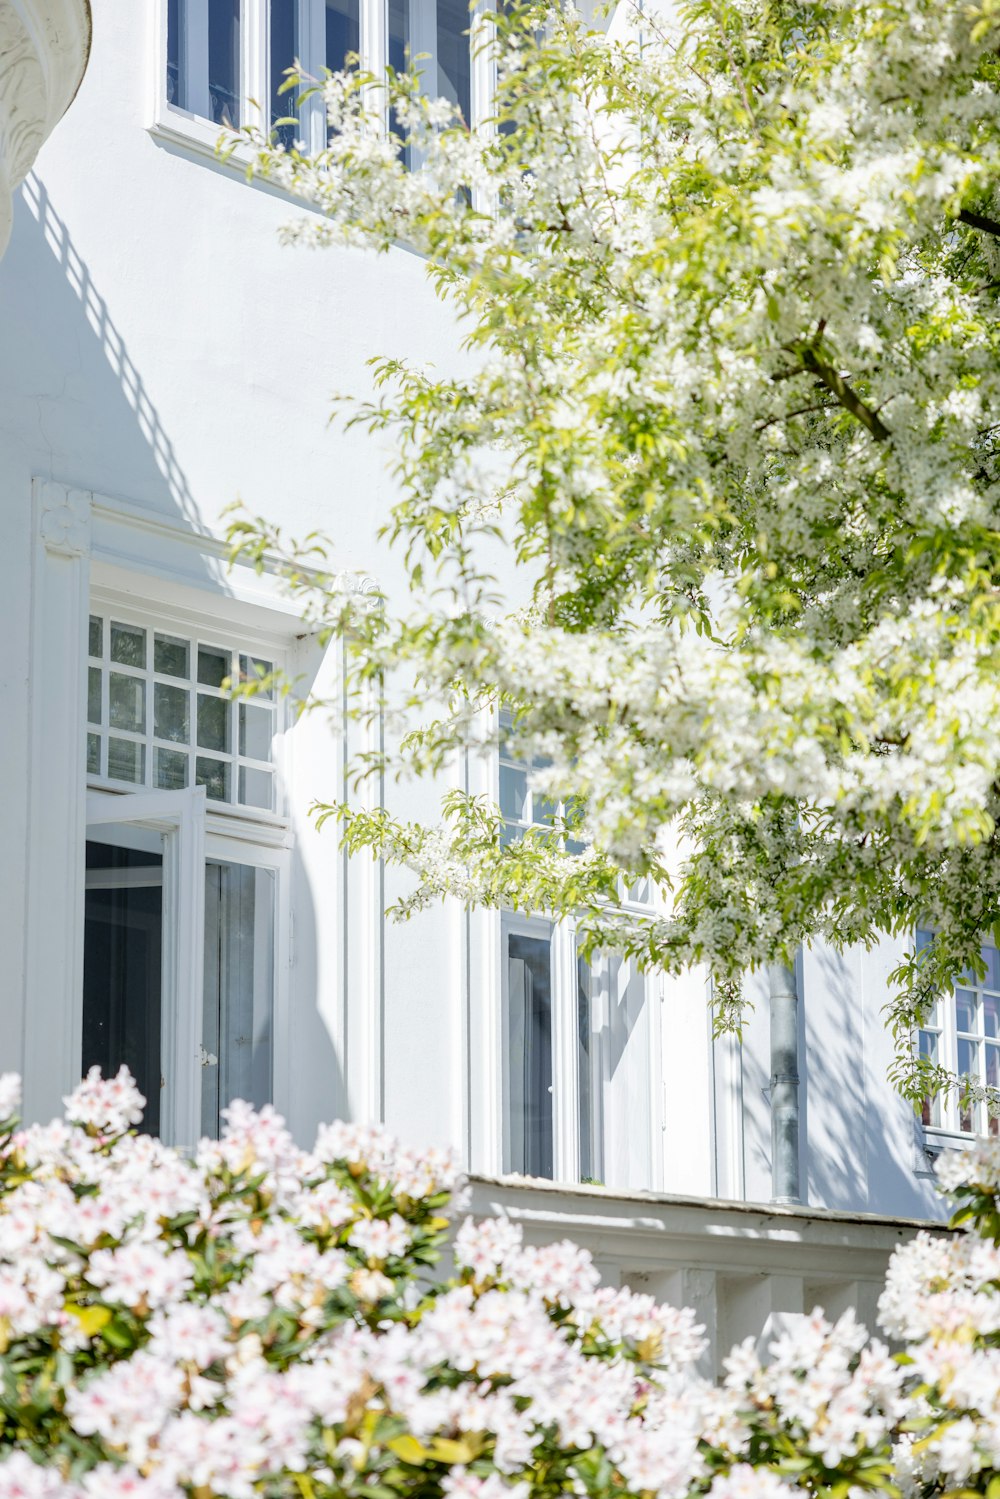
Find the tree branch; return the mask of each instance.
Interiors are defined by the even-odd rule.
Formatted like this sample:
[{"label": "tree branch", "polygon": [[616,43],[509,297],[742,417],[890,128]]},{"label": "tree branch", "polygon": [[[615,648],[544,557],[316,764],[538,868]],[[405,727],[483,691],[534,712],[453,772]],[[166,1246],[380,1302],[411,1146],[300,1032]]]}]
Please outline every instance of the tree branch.
[{"label": "tree branch", "polygon": [[958,215],[959,220],[969,226],[996,237],[1000,237],[1000,221],[979,214],[968,210],[961,210]]},{"label": "tree branch", "polygon": [[875,413],[865,404],[834,367],[822,360],[812,347],[807,347],[801,351],[802,366],[816,375],[846,410],[864,425],[876,441],[883,442],[890,440],[891,433]]}]

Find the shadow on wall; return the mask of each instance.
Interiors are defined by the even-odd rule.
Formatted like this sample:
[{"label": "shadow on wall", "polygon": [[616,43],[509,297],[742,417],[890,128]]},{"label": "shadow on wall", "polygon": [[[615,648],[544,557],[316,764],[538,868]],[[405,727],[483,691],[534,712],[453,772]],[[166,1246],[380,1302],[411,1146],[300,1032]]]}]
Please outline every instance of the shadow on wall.
[{"label": "shadow on wall", "polygon": [[[165,511],[195,530],[203,527],[200,512],[148,391],[123,338],[43,183],[32,173],[21,188],[11,244],[0,271],[0,305],[5,336],[5,355],[0,373],[6,414],[28,402],[25,419],[13,427],[33,451],[34,463],[49,461],[47,475]],[[70,463],[71,472],[57,472]]]},{"label": "shadow on wall", "polygon": [[[858,949],[842,954],[821,946],[806,955],[803,1015],[807,1081],[804,1090],[803,1138],[809,1141],[808,1180],[810,1202],[830,1207],[906,1216],[945,1216],[929,1176],[916,1174],[923,1164],[918,1153],[916,1123],[909,1105],[894,1092],[889,1081],[874,1070],[882,1067],[887,1053],[864,1034],[864,1026],[882,1026],[881,1014],[872,1012],[864,987],[871,959]],[[825,1003],[809,1006],[809,988],[821,993]]]},{"label": "shadow on wall", "polygon": [[[54,479],[154,511],[181,532],[205,533],[201,510],[148,388],[127,344],[70,233],[37,175],[25,181],[16,205],[14,230],[0,273],[0,536],[12,525],[14,508],[23,513],[29,505],[28,482],[33,475]],[[333,1040],[317,1004],[314,966],[303,951],[319,920],[308,874],[297,851],[293,851],[292,888],[301,980],[289,1006],[297,1053],[308,1057],[311,1079],[324,1079],[324,1119],[344,1109],[345,1089]],[[228,587],[214,560],[202,559],[192,546],[186,581],[218,591]],[[155,292],[155,267],[137,256],[133,273]],[[182,354],[196,362],[197,348]]]}]

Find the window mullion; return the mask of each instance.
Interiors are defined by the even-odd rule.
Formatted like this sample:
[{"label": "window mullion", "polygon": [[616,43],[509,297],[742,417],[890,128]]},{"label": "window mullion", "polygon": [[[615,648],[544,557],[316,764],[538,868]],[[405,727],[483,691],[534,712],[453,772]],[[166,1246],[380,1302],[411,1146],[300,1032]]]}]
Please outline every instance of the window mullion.
[{"label": "window mullion", "polygon": [[[269,0],[242,0],[240,39],[240,68],[241,118],[245,123],[257,125],[266,132],[270,125],[270,108],[268,28]],[[252,112],[251,99],[259,106],[259,113]]]},{"label": "window mullion", "polygon": [[555,1180],[575,1182],[580,1174],[578,1043],[577,1034],[577,975],[575,931],[564,922],[553,927],[551,954],[552,970],[552,993],[553,1165]]}]

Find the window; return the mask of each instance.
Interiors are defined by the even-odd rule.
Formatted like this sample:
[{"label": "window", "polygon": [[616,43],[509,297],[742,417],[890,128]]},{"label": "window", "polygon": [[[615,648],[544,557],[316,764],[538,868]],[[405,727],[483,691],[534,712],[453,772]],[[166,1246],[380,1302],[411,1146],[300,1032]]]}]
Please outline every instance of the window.
[{"label": "window", "polygon": [[[917,1035],[916,1045],[920,1055],[980,1087],[1000,1090],[1000,950],[988,943],[981,949],[987,975],[981,981],[971,973],[964,974],[951,993],[940,997]],[[1000,1134],[1000,1122],[980,1100],[964,1104],[955,1090],[922,1103],[922,1124],[954,1133],[979,1133]],[[918,951],[931,940],[931,932],[920,929],[915,936]]]},{"label": "window", "polygon": [[277,707],[273,689],[262,685],[250,701],[233,702],[222,689],[224,681],[263,681],[273,670],[273,662],[218,638],[180,635],[110,613],[91,614],[89,629],[87,774],[115,783],[174,790],[202,784],[210,801],[273,812],[276,802],[273,756]]},{"label": "window", "polygon": [[125,1062],[148,1101],[143,1128],[181,1146],[219,1132],[221,1111],[236,1096],[260,1106],[272,1097],[280,883],[285,864],[283,827],[272,815],[276,800],[273,752],[279,710],[272,688],[247,702],[232,701],[221,686],[224,680],[262,680],[274,663],[244,642],[95,604],[89,621],[87,765],[88,797],[81,1067],[114,1071]]},{"label": "window", "polygon": [[[633,1063],[631,1040],[645,1032],[646,980],[620,957],[600,952],[589,965],[580,954],[574,924],[504,911],[501,916],[502,1170],[566,1181],[602,1181],[623,1171],[621,1156],[629,1131],[622,1114]],[[581,852],[585,845],[564,835],[565,803],[549,800],[532,787],[532,770],[544,770],[547,761],[519,759],[513,745],[511,717],[501,714],[499,754],[499,805],[504,822],[501,837],[508,845],[531,828],[551,830],[567,853]],[[622,904],[648,909],[653,896],[649,879],[620,887]],[[629,1141],[633,1158],[648,1149],[648,1142]],[[648,1098],[637,1108],[633,1090],[631,1113],[645,1117]]]},{"label": "window", "polygon": [[[268,101],[269,123],[292,116],[296,106],[293,92],[280,93],[285,71],[297,61],[307,76],[322,78],[324,69],[340,70],[349,54],[361,55],[366,67],[380,73],[388,64],[399,70],[423,53],[419,65],[428,92],[452,100],[470,125],[488,112],[488,99],[478,98],[471,42],[472,15],[465,0],[161,0],[165,38],[165,64],[158,124],[175,127],[181,114],[225,128],[261,122],[253,101]],[[311,99],[303,102],[296,126],[277,127],[286,145],[299,138],[311,149],[320,149],[325,136],[321,100]]]}]

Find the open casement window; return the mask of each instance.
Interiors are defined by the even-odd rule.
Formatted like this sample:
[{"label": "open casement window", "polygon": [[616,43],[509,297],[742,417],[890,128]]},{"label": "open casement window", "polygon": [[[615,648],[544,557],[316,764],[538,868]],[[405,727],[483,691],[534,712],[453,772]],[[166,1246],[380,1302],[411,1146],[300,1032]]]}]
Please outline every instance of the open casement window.
[{"label": "open casement window", "polygon": [[[981,950],[987,973],[982,980],[970,972],[961,977],[951,992],[938,998],[914,1040],[919,1054],[982,1087],[1000,1091],[1000,950],[986,942]],[[1000,1120],[981,1102],[962,1103],[960,1096],[953,1092],[923,1101],[921,1116],[925,1127],[947,1133],[1000,1135]],[[932,932],[921,929],[915,934],[918,951],[931,940]]]},{"label": "open casement window", "polygon": [[[197,129],[203,122],[217,128],[237,128],[248,123],[272,126],[296,113],[295,93],[281,91],[286,70],[297,62],[306,76],[322,80],[324,69],[341,70],[348,55],[359,55],[367,69],[381,74],[389,64],[398,71],[417,59],[426,92],[455,102],[469,126],[488,117],[494,85],[492,64],[481,44],[485,34],[475,21],[486,0],[472,12],[463,0],[159,0],[162,68],[157,123],[176,130],[187,116],[200,143],[208,147],[213,138]],[[275,127],[286,146],[300,140],[311,150],[321,149],[326,139],[322,100],[315,96],[303,102],[294,124]]]},{"label": "open casement window", "polygon": [[277,863],[246,862],[263,856],[231,837],[206,831],[206,795],[201,787],[178,792],[88,793],[86,870],[82,1070],[97,1063],[106,1074],[126,1063],[148,1101],[143,1128],[174,1144],[191,1147],[201,1135],[218,1136],[221,1110],[237,1096],[259,1106],[272,1098]]},{"label": "open casement window", "polygon": [[502,953],[503,1171],[566,1181],[601,1178],[600,1059],[592,1022],[590,969],[577,952],[575,934],[566,926],[504,912],[501,919]]}]

